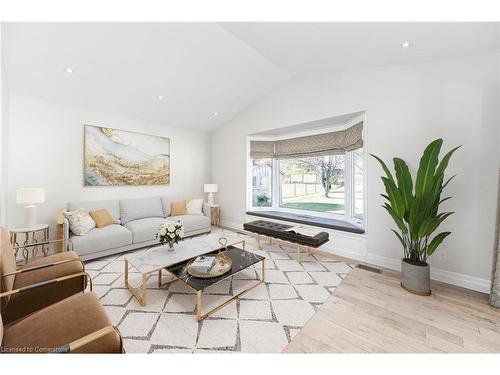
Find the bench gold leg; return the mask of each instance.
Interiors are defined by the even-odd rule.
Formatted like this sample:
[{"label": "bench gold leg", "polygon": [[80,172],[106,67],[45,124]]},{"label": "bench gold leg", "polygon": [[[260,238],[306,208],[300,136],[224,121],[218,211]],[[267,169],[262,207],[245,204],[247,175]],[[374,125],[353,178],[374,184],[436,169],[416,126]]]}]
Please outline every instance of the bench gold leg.
[{"label": "bench gold leg", "polygon": [[260,240],[260,234],[257,234],[256,243],[257,241],[258,249],[261,250],[262,250],[262,248]]},{"label": "bench gold leg", "polygon": [[300,264],[301,260],[301,255],[300,246],[301,245],[297,244],[297,260]]}]

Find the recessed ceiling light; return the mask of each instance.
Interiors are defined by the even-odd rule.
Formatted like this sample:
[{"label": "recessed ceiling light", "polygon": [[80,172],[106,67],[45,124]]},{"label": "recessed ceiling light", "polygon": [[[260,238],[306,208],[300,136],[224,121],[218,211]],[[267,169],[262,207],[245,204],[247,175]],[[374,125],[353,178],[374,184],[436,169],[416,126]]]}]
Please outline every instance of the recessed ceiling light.
[{"label": "recessed ceiling light", "polygon": [[73,73],[73,69],[72,69],[68,67],[69,68],[65,68],[65,70],[68,74],[72,74]]},{"label": "recessed ceiling light", "polygon": [[404,48],[408,48],[412,46],[414,44],[409,41],[404,41],[401,43],[401,47]]},{"label": "recessed ceiling light", "polygon": [[218,112],[214,112],[213,114],[214,116],[218,116]]},{"label": "recessed ceiling light", "polygon": [[158,95],[158,99],[161,100],[163,100],[164,99],[162,95]]}]

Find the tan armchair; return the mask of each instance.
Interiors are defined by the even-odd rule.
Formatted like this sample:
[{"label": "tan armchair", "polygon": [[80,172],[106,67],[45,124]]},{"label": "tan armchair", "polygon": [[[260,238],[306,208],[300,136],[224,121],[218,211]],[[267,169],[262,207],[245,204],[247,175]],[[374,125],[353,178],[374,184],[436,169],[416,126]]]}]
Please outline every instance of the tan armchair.
[{"label": "tan armchair", "polygon": [[15,253],[10,243],[6,228],[0,227],[0,291],[5,297],[0,300],[1,312],[4,324],[8,324],[13,322],[41,309],[78,293],[82,293],[86,288],[90,278],[86,272],[83,263],[75,252],[69,251],[31,260],[21,267],[16,266]]},{"label": "tan armchair", "polygon": [[[0,314],[0,353],[123,353],[123,345],[121,336],[118,330],[112,326],[95,293],[89,292],[82,294],[77,294],[34,313],[12,324],[4,326]],[[20,293],[16,290],[11,290],[10,295]],[[1,293],[0,298],[5,298],[8,293]]]}]

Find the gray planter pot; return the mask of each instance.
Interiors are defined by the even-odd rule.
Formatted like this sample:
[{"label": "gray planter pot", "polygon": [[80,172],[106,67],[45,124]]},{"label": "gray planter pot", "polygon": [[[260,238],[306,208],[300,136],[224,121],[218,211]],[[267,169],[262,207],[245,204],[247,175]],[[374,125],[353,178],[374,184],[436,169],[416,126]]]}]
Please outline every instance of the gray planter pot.
[{"label": "gray planter pot", "polygon": [[417,264],[410,263],[406,260],[402,258],[401,267],[402,278],[401,281],[401,286],[406,290],[412,293],[420,295],[427,296],[431,294],[430,283],[430,266],[426,263],[421,265]]}]

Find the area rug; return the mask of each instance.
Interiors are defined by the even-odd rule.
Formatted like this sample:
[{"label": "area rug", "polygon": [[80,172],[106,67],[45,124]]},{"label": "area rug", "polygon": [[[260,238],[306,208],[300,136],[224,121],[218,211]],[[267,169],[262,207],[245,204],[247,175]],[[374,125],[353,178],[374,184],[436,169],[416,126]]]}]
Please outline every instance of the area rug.
[{"label": "area rug", "polygon": [[[333,257],[316,254],[309,256],[302,254],[302,263],[295,261],[295,247],[262,241],[262,250],[258,250],[255,239],[247,235],[239,234],[246,242],[246,249],[266,257],[265,282],[201,322],[197,322],[195,310],[196,300],[192,290],[177,280],[166,286],[158,289],[157,273],[148,278],[147,305],[141,307],[124,284],[124,259],[129,253],[88,262],[86,268],[93,280],[94,290],[98,295],[112,322],[122,333],[126,353],[163,353],[167,352],[188,353],[219,352],[280,353],[333,292],[354,266],[337,260]],[[203,301],[204,311],[219,304],[255,282],[260,273],[260,263],[214,285],[204,291]],[[129,278],[132,285],[139,285],[139,275],[130,268]],[[220,236],[230,232],[219,230]]]}]

